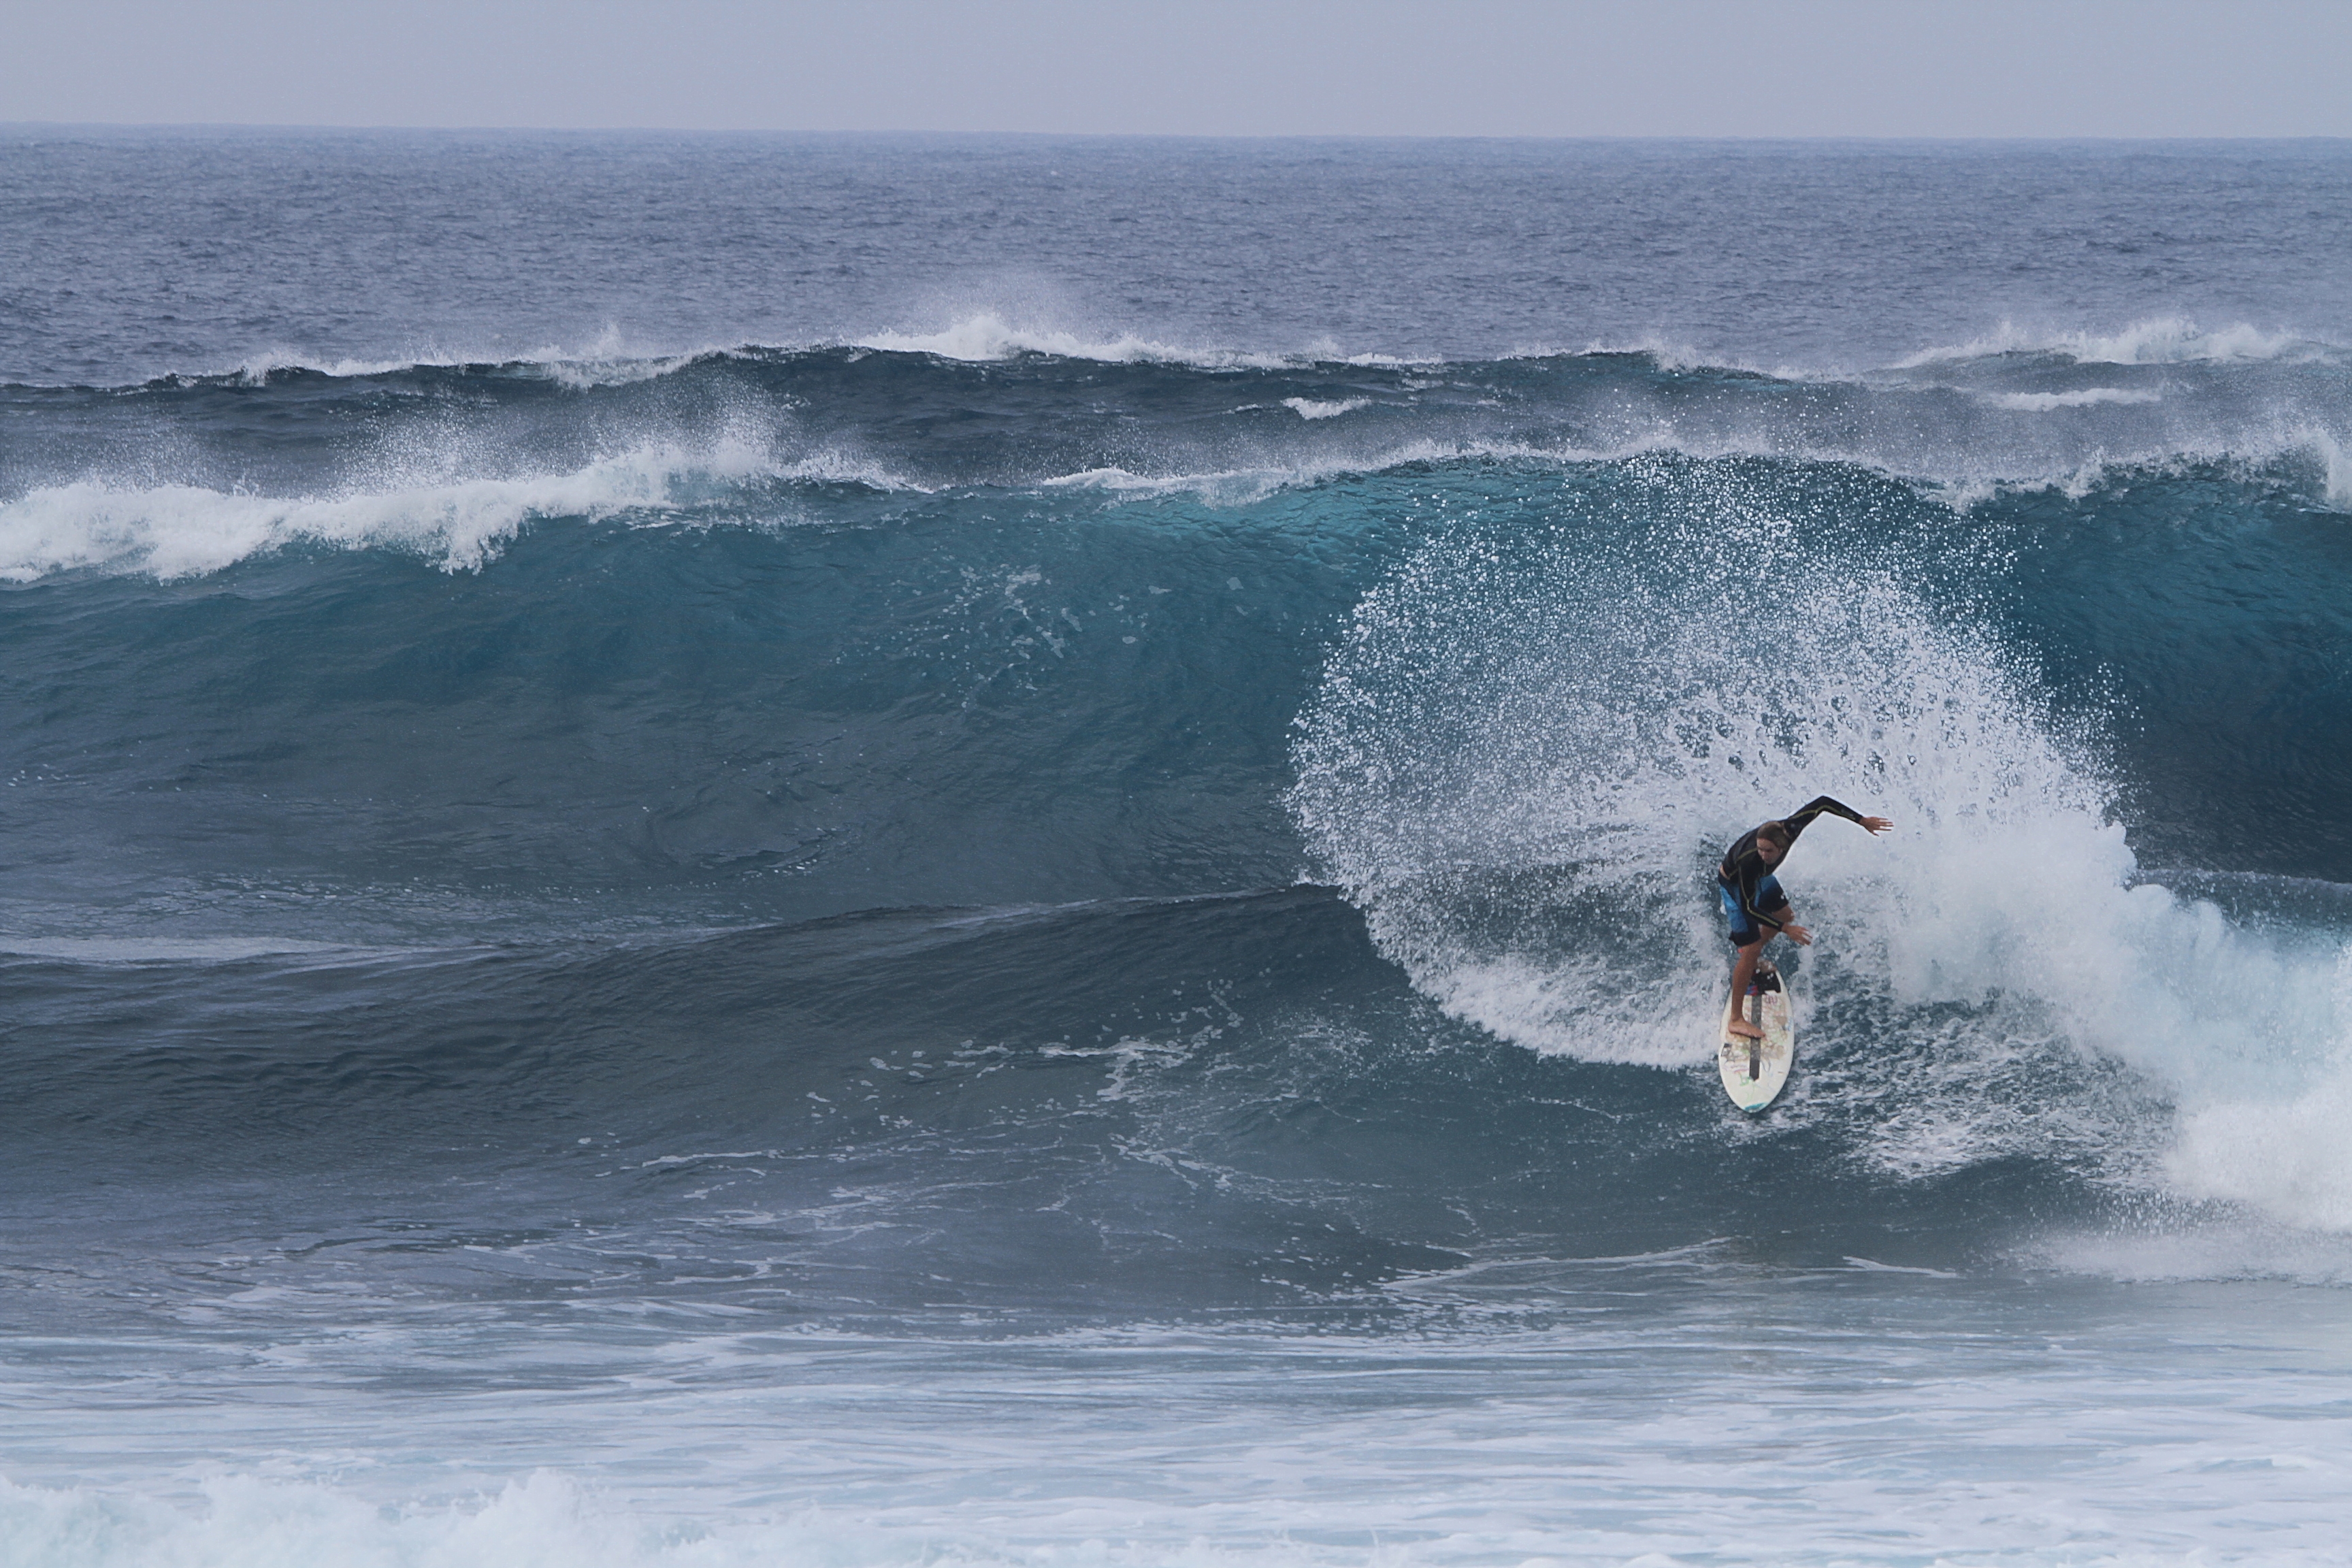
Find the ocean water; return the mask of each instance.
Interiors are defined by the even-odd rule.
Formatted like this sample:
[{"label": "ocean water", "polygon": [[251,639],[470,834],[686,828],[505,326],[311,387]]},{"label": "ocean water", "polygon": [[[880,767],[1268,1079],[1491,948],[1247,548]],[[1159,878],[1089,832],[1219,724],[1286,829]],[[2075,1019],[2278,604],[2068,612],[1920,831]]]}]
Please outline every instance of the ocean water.
[{"label": "ocean water", "polygon": [[[2352,145],[1317,142],[120,132],[15,127],[0,155],[0,1562],[32,1568],[214,1565],[2314,1564],[2352,1552]],[[1899,823],[1885,840],[1824,820],[1786,867],[1818,945],[1790,959],[1802,1032],[1788,1095],[1750,1120],[1715,1084],[1709,1044],[1727,960],[1708,871],[1729,837],[1825,791]]]}]

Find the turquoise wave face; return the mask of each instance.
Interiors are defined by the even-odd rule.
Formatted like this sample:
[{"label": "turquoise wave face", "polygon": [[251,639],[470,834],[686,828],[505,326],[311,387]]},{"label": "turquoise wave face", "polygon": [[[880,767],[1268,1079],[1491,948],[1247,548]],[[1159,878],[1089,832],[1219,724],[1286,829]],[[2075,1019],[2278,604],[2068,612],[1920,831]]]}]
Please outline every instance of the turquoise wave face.
[{"label": "turquoise wave face", "polygon": [[[763,473],[662,479],[663,496],[540,494],[533,514],[496,481],[309,503],[166,489],[51,497],[96,536],[143,504],[161,550],[206,563],[159,580],[157,557],[43,573],[8,595],[6,721],[19,738],[10,809],[37,848],[10,895],[31,907],[94,891],[167,921],[192,898],[215,917],[372,941],[463,906],[626,921],[640,891],[673,919],[782,919],[910,903],[978,904],[1223,890],[1282,882],[1309,866],[1295,817],[1295,722],[1354,657],[1416,661],[1418,687],[1349,745],[1444,744],[1460,760],[1496,717],[1468,666],[1517,668],[1521,725],[1584,750],[1541,758],[1570,795],[1715,798],[1707,725],[1811,722],[1824,701],[1898,729],[1928,726],[1938,681],[1996,682],[2002,711],[2101,760],[2071,774],[2123,816],[2150,864],[2336,879],[2352,857],[2340,776],[2341,516],[2293,461],[2120,468],[2082,489],[2006,488],[1972,502],[1851,463],[1772,458],[1454,456],[1322,475],[903,488]],[[317,883],[363,890],[333,917],[306,904],[279,921],[269,889]],[[1889,606],[1877,628],[1816,624],[1823,604]],[[1550,659],[1602,684],[1562,711]],[[285,517],[374,509],[341,537]],[[1403,796],[1349,805],[1353,814],[1437,809]],[[1718,833],[1778,799],[1721,803]],[[1980,800],[1992,784],[1955,775],[1950,802]],[[1377,621],[1389,613],[1422,623],[1429,646]]]},{"label": "turquoise wave face", "polygon": [[[1575,1251],[1675,1247],[1750,1232],[1759,1216],[1716,1181],[1727,1114],[1701,1070],[1723,949],[1706,879],[1730,836],[1824,789],[1905,824],[1884,844],[1830,822],[1807,837],[1788,879],[1824,942],[1789,964],[1806,1006],[1804,1079],[1753,1161],[1759,1181],[1839,1169],[1819,1247],[1941,1268],[2021,1245],[2021,1224],[2097,1226],[2144,1205],[2252,1201],[2294,1219],[2313,1189],[2266,1174],[2240,1126],[2250,1085],[2291,1108],[2320,1091],[2346,910],[2311,890],[2344,878],[2326,659],[2341,640],[2339,521],[2293,465],[2186,464],[1974,502],[1849,462],[1660,453],[1615,459],[1445,455],[1228,491],[1193,482],[904,487],[758,477],[712,480],[691,506],[537,516],[457,570],[405,543],[293,538],[172,578],[121,566],[50,572],[10,593],[12,790],[22,1150],[36,1169],[76,1170],[138,1145],[120,1176],[217,1203],[231,1172],[339,1170],[402,1189],[460,1168],[492,1172],[515,1269],[561,1297],[580,1262],[554,1218],[595,1192],[614,1247],[687,1223],[680,1291],[726,1293],[780,1237],[728,1218],[754,1195],[814,1217],[848,1167],[866,1192],[855,1224],[788,1224],[794,1269],[853,1271],[864,1310],[909,1310],[950,1278],[962,1300],[1043,1310],[1298,1303],[1474,1258],[1497,1234]],[[477,1245],[488,1217],[465,1199],[403,1209],[425,1258]],[[917,1267],[894,1253],[929,1215],[963,1239]],[[1126,1240],[1070,1253],[1073,1223]],[[848,1304],[804,1280],[808,1311]],[[2301,694],[2269,724],[2262,692]]]}]

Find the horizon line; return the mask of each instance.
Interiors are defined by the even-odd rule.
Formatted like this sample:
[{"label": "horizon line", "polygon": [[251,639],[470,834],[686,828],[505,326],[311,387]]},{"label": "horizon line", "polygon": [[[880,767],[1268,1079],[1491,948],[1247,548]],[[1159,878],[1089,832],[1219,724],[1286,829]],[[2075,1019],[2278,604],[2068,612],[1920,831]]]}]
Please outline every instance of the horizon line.
[{"label": "horizon line", "polygon": [[2352,133],[2054,134],[1940,134],[1875,132],[1800,133],[1736,132],[1465,132],[1107,131],[957,130],[906,127],[890,128],[733,127],[654,125],[477,125],[293,121],[0,120],[0,132],[275,132],[559,135],[637,134],[679,136],[1009,139],[1057,141],[1461,142],[1906,143],[1939,145],[2127,143],[2140,144],[2352,142]]}]

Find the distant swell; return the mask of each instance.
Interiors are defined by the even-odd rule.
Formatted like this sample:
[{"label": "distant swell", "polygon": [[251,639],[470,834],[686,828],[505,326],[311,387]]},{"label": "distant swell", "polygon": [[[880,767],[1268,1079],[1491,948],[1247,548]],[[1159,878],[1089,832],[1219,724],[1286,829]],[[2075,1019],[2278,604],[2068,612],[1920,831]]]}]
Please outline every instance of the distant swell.
[{"label": "distant swell", "polygon": [[1222,505],[1247,504],[1278,490],[1431,464],[1525,463],[1553,469],[1653,453],[1852,465],[1899,477],[1964,508],[2000,492],[2052,487],[2077,496],[2110,477],[2220,469],[2341,510],[2352,504],[2352,382],[2294,353],[2116,358],[2007,352],[1921,361],[1861,379],[1790,379],[1620,353],[1419,365],[1185,354],[1139,340],[1093,343],[1018,333],[992,319],[895,348],[745,349],[666,359],[272,369],[102,391],[16,387],[0,394],[21,435],[0,465],[0,576],[20,582],[74,569],[188,577],[295,543],[405,550],[453,570],[478,568],[533,520],[633,518],[769,526],[800,517],[793,487],[844,484],[880,493],[1078,489],[1129,499],[1189,493]]},{"label": "distant swell", "polygon": [[2015,354],[2045,354],[2087,364],[2147,365],[2285,360],[2341,362],[2347,347],[2291,331],[2234,323],[2210,329],[2181,316],[2146,319],[2112,332],[2077,330],[2039,332],[2007,321],[1992,333],[1962,345],[1926,348],[1898,363],[1905,367]]}]

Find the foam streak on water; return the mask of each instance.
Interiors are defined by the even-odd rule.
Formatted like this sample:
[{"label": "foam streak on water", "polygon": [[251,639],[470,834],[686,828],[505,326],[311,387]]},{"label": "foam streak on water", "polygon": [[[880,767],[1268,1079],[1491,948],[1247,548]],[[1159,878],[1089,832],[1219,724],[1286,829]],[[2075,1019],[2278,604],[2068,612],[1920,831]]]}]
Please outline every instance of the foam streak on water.
[{"label": "foam streak on water", "polygon": [[[310,1465],[207,1476],[203,1456],[262,1436],[236,1428],[236,1405],[185,1405],[186,1419],[140,1444],[148,1463],[179,1479],[165,1497],[130,1504],[69,1484],[68,1461],[0,1492],[0,1512],[34,1563],[750,1563],[812,1555],[845,1562],[1412,1563],[1732,1562],[1812,1553],[1869,1561],[2186,1562],[2237,1538],[2282,1564],[2332,1562],[2347,1430],[2326,1380],[2247,1383],[2287,1347],[2278,1337],[2183,1356],[2158,1325],[2111,1315],[2119,1300],[2079,1297],[2063,1321],[2019,1321],[2012,1307],[1958,1295],[1928,1315],[1865,1268],[1779,1284],[1653,1260],[1571,1276],[1507,1268],[1414,1288],[1424,1308],[1536,1296],[1550,1321],[1412,1335],[1143,1330],[995,1346],[685,1329],[644,1372],[614,1344],[545,1373],[484,1452],[461,1404],[437,1413],[354,1391],[348,1428],[313,1428],[334,1479],[302,1479]],[[606,1479],[584,1483],[555,1461],[580,1449],[557,1387],[626,1399],[633,1421],[596,1443]],[[264,1381],[289,1388],[367,1378],[366,1352],[319,1342],[291,1347]],[[411,1354],[508,1359],[515,1350],[453,1327],[423,1334]],[[390,1420],[424,1447],[383,1453],[366,1429]],[[697,1479],[685,1494],[660,1478],[688,1463]],[[429,1452],[473,1454],[468,1466],[424,1460]],[[1619,1305],[1631,1289],[1653,1299],[1646,1312]]]}]

